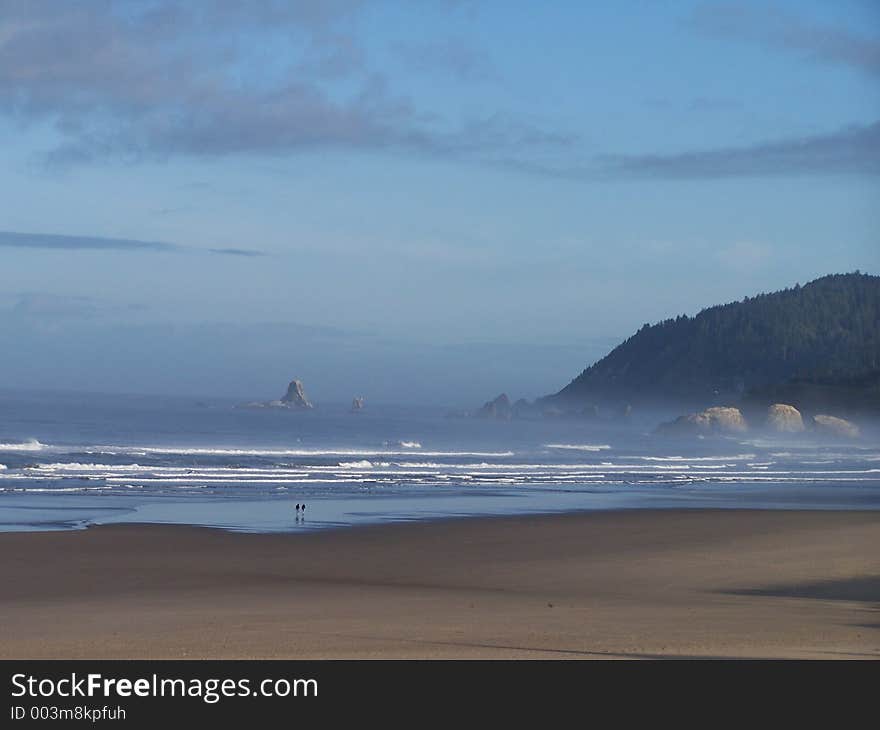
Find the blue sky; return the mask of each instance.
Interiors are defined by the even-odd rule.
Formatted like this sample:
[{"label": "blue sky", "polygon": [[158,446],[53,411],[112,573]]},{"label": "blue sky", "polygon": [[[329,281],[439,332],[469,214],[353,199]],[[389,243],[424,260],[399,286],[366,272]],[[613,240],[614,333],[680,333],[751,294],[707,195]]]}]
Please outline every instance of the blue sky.
[{"label": "blue sky", "polygon": [[[530,397],[555,389],[643,323],[841,271],[880,271],[880,6],[870,0],[831,2],[358,2],[353,0],[61,3],[0,1],[0,339],[13,354],[0,363],[0,377],[10,387],[57,387],[162,392],[269,392],[286,373],[309,376],[319,397],[342,399],[362,383],[377,399],[467,400],[505,389]],[[236,348],[246,339],[252,356],[242,358]]]}]

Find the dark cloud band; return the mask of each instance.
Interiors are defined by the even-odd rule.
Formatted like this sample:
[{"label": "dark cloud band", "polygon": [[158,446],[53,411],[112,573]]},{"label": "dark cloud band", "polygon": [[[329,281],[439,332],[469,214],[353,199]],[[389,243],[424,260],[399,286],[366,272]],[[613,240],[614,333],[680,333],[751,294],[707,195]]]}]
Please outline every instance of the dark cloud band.
[{"label": "dark cloud band", "polygon": [[852,126],[829,134],[794,138],[742,147],[714,149],[667,155],[623,156],[605,158],[605,172],[620,175],[679,178],[707,178],[741,176],[846,174],[869,175],[880,175],[880,121],[864,126]]},{"label": "dark cloud band", "polygon": [[263,251],[232,248],[218,248],[202,249],[163,242],[118,238],[109,238],[103,237],[0,231],[0,247],[30,249],[43,249],[65,251],[86,250],[173,253],[187,251],[250,257],[267,255]]},{"label": "dark cloud band", "polygon": [[575,165],[558,165],[530,163],[514,159],[502,159],[495,161],[498,166],[528,174],[573,180],[592,181],[653,178],[660,179],[704,179],[742,177],[852,175],[871,176],[880,174],[880,120],[867,125],[854,125],[828,134],[784,139],[740,147],[717,148],[664,155],[608,155],[596,158],[591,164]]}]

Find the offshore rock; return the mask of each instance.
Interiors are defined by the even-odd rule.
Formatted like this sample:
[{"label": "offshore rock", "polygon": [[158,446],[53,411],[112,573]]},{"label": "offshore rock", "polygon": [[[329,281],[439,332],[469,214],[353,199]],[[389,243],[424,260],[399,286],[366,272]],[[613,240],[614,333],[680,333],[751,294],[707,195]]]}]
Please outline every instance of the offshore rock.
[{"label": "offshore rock", "polygon": [[280,401],[285,407],[299,409],[311,409],[313,406],[306,396],[302,382],[298,379],[294,379],[289,383],[286,394],[282,397]]},{"label": "offshore rock", "polygon": [[302,382],[297,379],[293,379],[290,383],[284,396],[278,400],[250,402],[236,407],[242,408],[255,409],[264,409],[269,408],[295,410],[305,410],[312,409],[313,406],[306,396]]},{"label": "offshore rock", "polygon": [[509,420],[512,415],[512,408],[510,400],[506,393],[502,393],[493,400],[485,403],[480,410],[476,413],[477,417],[491,419]]},{"label": "offshore rock", "polygon": [[668,435],[694,435],[716,433],[743,433],[749,429],[739,409],[732,407],[713,407],[700,412],[678,417],[675,421],[662,424],[658,427],[657,432]]},{"label": "offshore rock", "polygon": [[803,432],[805,429],[801,413],[794,407],[790,405],[777,403],[769,406],[767,414],[766,424],[769,429],[779,433],[796,433]]},{"label": "offshore rock", "polygon": [[813,418],[813,423],[816,430],[822,433],[840,438],[855,439],[859,438],[860,434],[860,428],[848,420],[828,415],[815,415]]}]

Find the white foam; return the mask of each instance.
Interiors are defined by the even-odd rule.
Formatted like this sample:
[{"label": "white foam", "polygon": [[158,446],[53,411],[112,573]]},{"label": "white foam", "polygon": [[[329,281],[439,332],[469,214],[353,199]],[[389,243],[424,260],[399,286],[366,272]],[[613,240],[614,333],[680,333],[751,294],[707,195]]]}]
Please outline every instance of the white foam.
[{"label": "white foam", "polygon": [[30,439],[25,442],[0,443],[0,451],[25,451],[29,452],[34,451],[40,451],[44,449],[45,445],[35,439]]},{"label": "white foam", "polygon": [[114,488],[109,485],[96,486],[60,487],[31,487],[6,490],[13,492],[38,493],[75,493],[91,491],[107,491]]},{"label": "white foam", "polygon": [[545,444],[544,448],[567,450],[571,450],[591,452],[597,452],[611,449],[611,446],[606,444],[601,445],[585,444]]},{"label": "white foam", "polygon": [[340,462],[338,466],[341,468],[372,469],[373,463],[368,460],[359,460],[361,461],[344,462]]},{"label": "white foam", "polygon": [[709,456],[699,457],[687,457],[678,455],[662,456],[640,456],[630,457],[646,461],[667,462],[694,462],[717,461],[738,461],[755,458],[756,454],[739,454],[737,455]]},{"label": "white foam", "polygon": [[[349,477],[330,478],[321,476],[293,478],[251,478],[233,479],[197,476],[175,477],[169,476],[145,477],[137,481],[141,484],[218,484],[233,485],[256,484],[297,484],[320,483],[360,483],[368,480],[353,475]],[[126,482],[132,482],[129,477],[111,477],[106,479],[107,483]]]},{"label": "white foam", "polygon": [[[395,450],[349,449],[278,449],[210,448],[206,447],[144,446],[133,447],[106,445],[82,449],[84,453],[113,455],[124,454],[142,455],[151,454],[161,454],[207,456],[247,456],[270,457],[355,457],[400,456],[410,453],[409,451]],[[420,455],[438,457],[507,457],[515,455],[512,451],[495,452],[461,451],[432,451],[430,452],[420,452]]]},{"label": "white foam", "polygon": [[[132,464],[114,464],[71,462],[51,462],[24,467],[29,470],[58,471],[152,471],[163,467],[156,467],[142,466],[136,463]],[[173,468],[178,469],[181,467],[174,467]]]}]

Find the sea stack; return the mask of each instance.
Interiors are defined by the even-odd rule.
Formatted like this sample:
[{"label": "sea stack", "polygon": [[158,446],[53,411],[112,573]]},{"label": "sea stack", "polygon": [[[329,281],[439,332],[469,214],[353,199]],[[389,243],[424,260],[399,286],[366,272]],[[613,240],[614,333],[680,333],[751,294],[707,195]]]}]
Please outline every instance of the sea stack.
[{"label": "sea stack", "polygon": [[286,394],[281,398],[281,402],[285,407],[299,409],[312,409],[313,406],[306,396],[302,382],[298,379],[294,379],[289,383]]},{"label": "sea stack", "polygon": [[512,417],[512,409],[511,402],[506,393],[502,393],[493,400],[486,403],[483,406],[476,414],[478,417],[491,419],[508,420]]},{"label": "sea stack", "polygon": [[365,401],[365,397],[354,397],[352,403],[351,408],[351,412],[356,413],[364,409]]},{"label": "sea stack", "polygon": [[772,405],[768,408],[766,424],[769,429],[778,433],[799,433],[804,431],[805,429],[801,413],[794,407],[790,405],[777,403]]},{"label": "sea stack", "polygon": [[814,415],[813,421],[816,431],[839,438],[856,439],[860,437],[860,430],[858,426],[847,420],[841,418],[828,415]]},{"label": "sea stack", "polygon": [[734,407],[712,407],[703,411],[679,417],[675,421],[662,424],[657,430],[658,434],[677,435],[711,433],[742,433],[748,431],[748,426],[740,410]]}]

